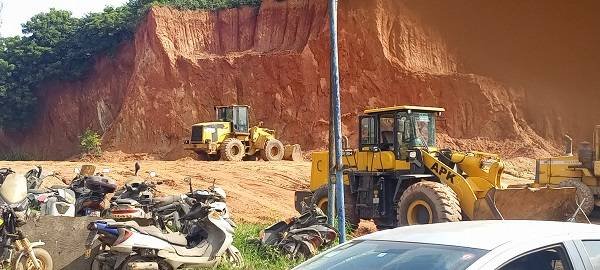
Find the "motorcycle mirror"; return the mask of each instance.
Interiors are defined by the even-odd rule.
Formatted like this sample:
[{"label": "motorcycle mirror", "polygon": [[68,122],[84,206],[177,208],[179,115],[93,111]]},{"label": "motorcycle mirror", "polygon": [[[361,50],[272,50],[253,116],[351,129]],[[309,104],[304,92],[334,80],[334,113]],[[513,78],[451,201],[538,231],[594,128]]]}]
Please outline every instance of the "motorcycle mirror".
[{"label": "motorcycle mirror", "polygon": [[149,174],[150,177],[156,177],[157,175],[158,174],[154,171],[150,171]]},{"label": "motorcycle mirror", "polygon": [[186,177],[185,179],[184,177],[184,182],[188,183],[189,185],[189,190],[191,194],[193,191],[192,183],[191,178],[192,177]]},{"label": "motorcycle mirror", "polygon": [[104,168],[102,171],[102,173],[106,173],[104,174],[110,173],[110,168]]},{"label": "motorcycle mirror", "polygon": [[75,169],[73,170],[75,174],[80,174],[81,170],[81,168],[79,167],[75,167],[77,168],[73,168]]}]

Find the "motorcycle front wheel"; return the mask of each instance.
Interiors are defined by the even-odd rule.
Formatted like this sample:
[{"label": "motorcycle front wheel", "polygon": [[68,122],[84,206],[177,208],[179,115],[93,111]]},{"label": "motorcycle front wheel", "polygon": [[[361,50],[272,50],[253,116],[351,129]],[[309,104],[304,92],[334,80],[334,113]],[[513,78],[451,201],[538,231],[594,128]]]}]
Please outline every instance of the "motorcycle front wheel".
[{"label": "motorcycle front wheel", "polygon": [[[45,250],[41,248],[33,248],[33,252],[40,266],[40,270],[53,270],[53,262],[51,257],[49,253]],[[20,259],[20,260],[14,263],[13,270],[36,270],[33,259],[25,253]]]},{"label": "motorcycle front wheel", "polygon": [[240,268],[244,266],[243,263],[243,258],[240,251],[236,248],[232,246],[226,250],[225,256],[225,260],[227,264],[235,268]]}]

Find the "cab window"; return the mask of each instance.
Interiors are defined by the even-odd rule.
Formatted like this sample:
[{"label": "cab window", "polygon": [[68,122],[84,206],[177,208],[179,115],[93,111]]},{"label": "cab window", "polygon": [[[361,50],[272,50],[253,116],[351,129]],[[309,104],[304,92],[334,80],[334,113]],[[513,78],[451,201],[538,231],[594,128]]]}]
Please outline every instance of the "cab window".
[{"label": "cab window", "polygon": [[364,146],[371,146],[376,144],[376,132],[375,119],[376,118],[368,116],[370,117],[365,117],[361,118],[360,123],[360,142],[361,148]]},{"label": "cab window", "polygon": [[394,149],[394,118],[392,117],[380,117],[379,121],[380,123],[379,128],[380,126],[380,143],[381,141],[380,147],[382,151],[390,151]]},{"label": "cab window", "polygon": [[548,247],[525,254],[511,261],[500,268],[500,270],[572,270],[573,268],[568,258],[567,252],[562,245],[556,245],[554,246]]}]

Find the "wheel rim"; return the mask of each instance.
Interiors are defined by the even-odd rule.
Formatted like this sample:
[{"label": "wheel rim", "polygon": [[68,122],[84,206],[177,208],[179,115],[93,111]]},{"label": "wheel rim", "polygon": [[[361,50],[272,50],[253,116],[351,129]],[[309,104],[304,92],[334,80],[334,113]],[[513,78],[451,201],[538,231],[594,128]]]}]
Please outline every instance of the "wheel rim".
[{"label": "wheel rim", "polygon": [[277,147],[273,147],[270,149],[270,153],[272,157],[276,157],[279,153],[279,149]]},{"label": "wheel rim", "polygon": [[323,198],[317,202],[317,207],[318,207],[325,213],[327,213],[328,209],[328,200],[327,198]]},{"label": "wheel rim", "polygon": [[235,156],[239,155],[240,153],[241,152],[239,147],[237,146],[233,146],[232,149],[232,154]]},{"label": "wheel rim", "polygon": [[432,211],[430,205],[426,201],[422,200],[414,200],[409,206],[407,210],[407,220],[409,225],[424,224],[431,224],[433,220],[433,216]]},{"label": "wheel rim", "polygon": [[[26,264],[27,268],[25,269],[30,270],[36,270],[36,268],[34,264],[33,259],[30,257],[29,257]],[[38,259],[37,260],[37,261],[40,266],[39,270],[40,269],[46,269],[46,267],[43,261]]]}]

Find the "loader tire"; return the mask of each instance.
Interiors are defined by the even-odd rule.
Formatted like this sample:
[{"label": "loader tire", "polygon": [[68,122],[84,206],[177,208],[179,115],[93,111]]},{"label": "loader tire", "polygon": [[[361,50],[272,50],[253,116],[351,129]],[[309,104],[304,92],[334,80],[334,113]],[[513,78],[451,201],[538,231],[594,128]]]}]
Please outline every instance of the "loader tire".
[{"label": "loader tire", "polygon": [[279,161],[283,159],[284,153],[284,147],[282,143],[278,140],[274,139],[270,139],[265,143],[265,147],[261,152],[261,158],[266,161]]},{"label": "loader tire", "polygon": [[222,160],[227,161],[241,161],[245,155],[245,147],[239,139],[233,138],[229,138],[224,140],[221,146],[220,153]]},{"label": "loader tire", "polygon": [[581,206],[581,210],[588,216],[592,213],[595,205],[594,196],[591,188],[579,180],[573,179],[562,181],[559,185],[559,187],[575,187],[577,191],[576,190],[577,204],[583,202]]},{"label": "loader tire", "polygon": [[444,184],[431,181],[422,181],[414,184],[408,187],[403,193],[398,204],[397,217],[399,226],[451,222],[459,221],[462,219],[461,210],[456,194],[451,188]]},{"label": "loader tire", "polygon": [[[358,228],[359,223],[360,219],[357,214],[356,209],[356,200],[355,196],[351,194],[349,185],[345,185],[344,188],[345,197],[344,198],[345,212],[345,216],[346,224],[352,232],[353,231]],[[312,204],[316,204],[326,215],[328,211],[328,189],[327,185],[323,185],[314,192],[311,201]]]}]

